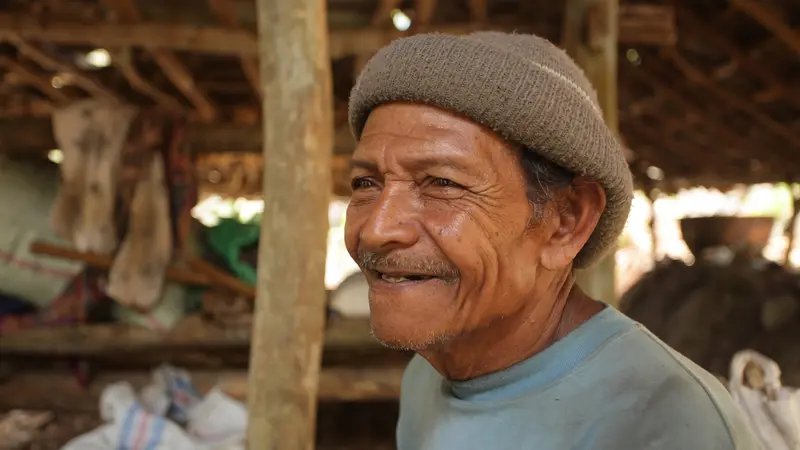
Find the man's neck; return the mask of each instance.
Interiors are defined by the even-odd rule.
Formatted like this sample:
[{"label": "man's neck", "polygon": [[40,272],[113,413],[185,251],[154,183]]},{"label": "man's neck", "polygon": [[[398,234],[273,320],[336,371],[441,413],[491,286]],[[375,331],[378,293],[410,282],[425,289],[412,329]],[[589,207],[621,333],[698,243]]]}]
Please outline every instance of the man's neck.
[{"label": "man's neck", "polygon": [[568,274],[551,292],[549,301],[532,301],[531,306],[520,314],[499,321],[484,329],[474,331],[469,334],[432,348],[419,352],[446,378],[452,380],[468,380],[505,369],[542,351],[575,329],[587,320],[601,311],[604,306],[585,295],[574,283],[574,275]]}]

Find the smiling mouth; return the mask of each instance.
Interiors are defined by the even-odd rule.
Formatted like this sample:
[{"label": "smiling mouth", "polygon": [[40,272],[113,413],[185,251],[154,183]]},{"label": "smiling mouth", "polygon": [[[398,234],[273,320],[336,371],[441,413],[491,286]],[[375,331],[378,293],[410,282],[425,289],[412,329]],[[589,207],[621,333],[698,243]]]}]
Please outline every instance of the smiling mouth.
[{"label": "smiling mouth", "polygon": [[416,282],[421,282],[438,278],[436,277],[427,275],[417,274],[389,274],[376,271],[374,273],[377,279],[391,284],[409,283]]}]

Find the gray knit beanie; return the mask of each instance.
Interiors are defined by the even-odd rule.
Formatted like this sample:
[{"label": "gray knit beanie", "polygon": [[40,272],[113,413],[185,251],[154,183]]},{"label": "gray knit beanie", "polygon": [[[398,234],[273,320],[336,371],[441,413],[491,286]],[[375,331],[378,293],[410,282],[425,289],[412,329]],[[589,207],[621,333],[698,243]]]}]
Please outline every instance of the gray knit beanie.
[{"label": "gray knit beanie", "polygon": [[370,113],[378,105],[395,101],[421,102],[462,114],[493,130],[508,141],[518,143],[576,174],[590,176],[606,190],[607,205],[594,232],[574,261],[575,268],[584,268],[591,265],[613,246],[627,219],[632,199],[632,176],[615,135],[605,124],[594,90],[582,71],[566,53],[546,40],[536,36],[495,32],[478,32],[465,36],[422,34],[396,40],[379,51],[366,65],[351,93],[349,105],[349,123],[358,141]]}]

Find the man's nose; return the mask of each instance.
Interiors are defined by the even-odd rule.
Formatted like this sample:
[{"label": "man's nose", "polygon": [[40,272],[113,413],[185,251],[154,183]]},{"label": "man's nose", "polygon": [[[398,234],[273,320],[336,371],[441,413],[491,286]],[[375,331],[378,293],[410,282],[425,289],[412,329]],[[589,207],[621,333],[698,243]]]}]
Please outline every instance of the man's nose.
[{"label": "man's nose", "polygon": [[419,232],[416,219],[417,215],[413,200],[410,194],[401,187],[392,187],[386,186],[381,194],[361,232],[360,239],[361,247],[365,250],[375,252],[383,252],[399,248],[405,248],[413,246],[419,240]]}]

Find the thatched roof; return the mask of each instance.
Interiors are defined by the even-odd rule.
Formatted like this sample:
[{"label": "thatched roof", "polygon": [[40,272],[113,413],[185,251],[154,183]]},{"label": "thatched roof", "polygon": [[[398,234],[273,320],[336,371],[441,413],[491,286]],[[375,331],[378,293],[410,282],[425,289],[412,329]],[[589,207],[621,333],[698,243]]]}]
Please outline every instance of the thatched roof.
[{"label": "thatched roof", "polygon": [[[0,0],[0,106],[0,151],[44,153],[54,145],[49,132],[48,114],[53,107],[86,96],[112,97],[142,105],[153,105],[185,111],[195,123],[191,133],[203,175],[217,185],[237,177],[234,166],[252,166],[253,156],[244,164],[233,155],[215,156],[220,153],[260,151],[260,112],[255,8],[253,0]],[[792,0],[688,0],[635,2],[622,0],[620,11],[619,97],[621,134],[632,153],[631,164],[641,185],[647,185],[646,168],[657,166],[672,185],[778,181],[800,176],[800,116],[800,30],[800,4]],[[387,41],[412,32],[432,30],[459,33],[488,28],[534,32],[559,42],[565,3],[548,0],[328,0],[328,10],[335,102],[337,191],[346,192],[346,156],[354,147],[346,125],[346,99],[360,66]],[[92,70],[80,67],[79,57],[98,46],[111,51],[113,66]],[[391,11],[400,7],[413,21],[407,33],[393,28]],[[241,192],[258,191],[260,171],[251,170]]]}]

